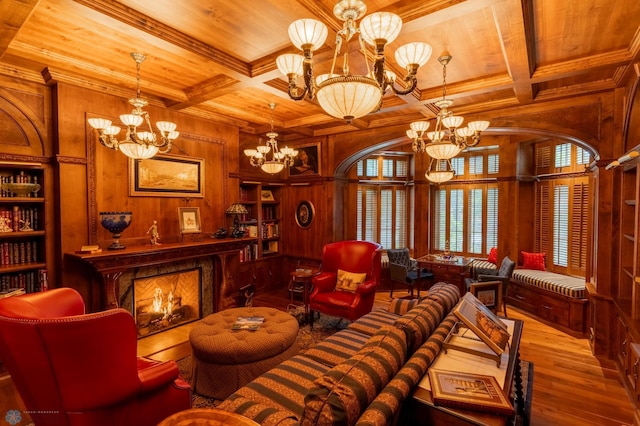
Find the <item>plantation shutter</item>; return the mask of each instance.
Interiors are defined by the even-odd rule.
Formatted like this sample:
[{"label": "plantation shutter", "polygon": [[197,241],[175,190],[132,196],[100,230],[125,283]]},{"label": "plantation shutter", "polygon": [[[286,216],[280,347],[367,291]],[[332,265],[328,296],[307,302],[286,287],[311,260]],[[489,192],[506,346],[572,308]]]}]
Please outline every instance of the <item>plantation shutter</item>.
[{"label": "plantation shutter", "polygon": [[378,219],[378,203],[377,190],[374,188],[367,188],[365,194],[365,218],[364,240],[372,242],[377,242],[376,233],[378,226],[377,217]]},{"label": "plantation shutter", "polygon": [[493,247],[497,247],[498,235],[498,189],[496,185],[487,189],[486,228],[486,241],[485,254]]},{"label": "plantation shutter", "polygon": [[433,219],[434,227],[433,231],[434,237],[434,249],[438,251],[442,251],[445,249],[447,226],[446,217],[447,219],[447,191],[443,189],[438,189],[435,191],[434,204],[434,221]]},{"label": "plantation shutter", "polygon": [[464,236],[464,198],[462,189],[453,189],[450,191],[449,232],[449,248],[451,251],[460,252],[463,250]]},{"label": "plantation shutter", "polygon": [[553,230],[553,262],[555,266],[568,267],[569,211],[569,185],[555,185],[554,190]]},{"label": "plantation shutter", "polygon": [[407,194],[406,190],[397,189],[395,192],[395,196],[396,200],[395,205],[396,207],[394,216],[395,218],[395,248],[400,248],[407,247]]},{"label": "plantation shutter", "polygon": [[483,232],[483,190],[479,188],[468,190],[468,228],[467,232],[468,242],[468,246],[467,250],[469,253],[480,254],[482,253]]},{"label": "plantation shutter", "polygon": [[538,238],[535,239],[535,244],[534,248],[536,252],[543,252],[548,253],[549,247],[549,233],[550,219],[549,214],[550,208],[549,201],[549,188],[548,184],[540,183],[538,187],[536,202],[535,231]]},{"label": "plantation shutter", "polygon": [[586,177],[573,183],[573,193],[571,211],[571,227],[570,268],[570,273],[575,274],[584,274],[586,270],[586,251],[588,242],[589,210],[589,187]]},{"label": "plantation shutter", "polygon": [[380,196],[380,234],[379,243],[386,249],[393,248],[393,195],[392,189],[386,188],[382,188]]}]

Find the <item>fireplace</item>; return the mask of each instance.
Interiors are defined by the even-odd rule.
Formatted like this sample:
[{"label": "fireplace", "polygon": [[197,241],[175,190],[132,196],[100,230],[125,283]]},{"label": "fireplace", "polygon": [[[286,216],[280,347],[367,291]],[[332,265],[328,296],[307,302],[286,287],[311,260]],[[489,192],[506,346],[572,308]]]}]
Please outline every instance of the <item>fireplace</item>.
[{"label": "fireplace", "polygon": [[139,337],[143,337],[160,332],[200,319],[202,315],[201,301],[202,287],[202,268],[194,268],[174,272],[133,279],[133,309]]}]

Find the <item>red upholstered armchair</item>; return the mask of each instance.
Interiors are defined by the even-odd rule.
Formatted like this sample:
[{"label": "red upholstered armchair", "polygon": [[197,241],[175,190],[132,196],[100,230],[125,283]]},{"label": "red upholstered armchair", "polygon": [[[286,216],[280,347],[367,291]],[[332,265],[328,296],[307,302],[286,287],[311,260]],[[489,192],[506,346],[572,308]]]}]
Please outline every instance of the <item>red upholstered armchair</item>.
[{"label": "red upholstered armchair", "polygon": [[79,293],[69,288],[59,288],[44,292],[0,299],[0,358],[10,374],[33,421],[38,425],[80,425],[84,426],[115,425],[154,425],[175,412],[191,408],[191,391],[189,385],[178,377],[178,369],[175,361],[159,362],[137,356],[137,334],[133,318],[125,309],[117,309],[91,314],[84,314],[84,303]]},{"label": "red upholstered armchair", "polygon": [[[321,272],[312,280],[313,290],[309,297],[312,322],[314,310],[322,313],[347,319],[353,321],[371,311],[374,302],[376,289],[380,283],[381,267],[381,244],[362,241],[342,241],[325,245],[323,249]],[[338,269],[352,273],[366,273],[363,283],[358,286],[355,292],[336,290]]]}]

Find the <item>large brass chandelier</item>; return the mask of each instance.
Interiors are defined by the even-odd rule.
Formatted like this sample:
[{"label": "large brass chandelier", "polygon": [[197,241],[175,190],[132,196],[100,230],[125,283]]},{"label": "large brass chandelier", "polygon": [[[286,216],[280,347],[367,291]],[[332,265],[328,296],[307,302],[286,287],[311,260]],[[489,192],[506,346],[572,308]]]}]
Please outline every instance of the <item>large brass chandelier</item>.
[{"label": "large brass chandelier", "polygon": [[[342,29],[337,32],[334,54],[330,73],[320,75],[314,81],[313,68],[313,52],[323,46],[328,33],[327,27],[319,21],[312,19],[301,19],[293,22],[289,27],[288,31],[291,41],[303,54],[281,54],[276,60],[278,68],[288,79],[288,93],[293,100],[300,100],[306,97],[311,100],[317,97],[318,102],[325,112],[334,117],[343,119],[348,123],[355,119],[380,109],[384,92],[389,89],[399,96],[411,93],[417,85],[416,75],[418,68],[426,63],[430,57],[432,49],[428,44],[421,42],[409,43],[398,48],[395,54],[396,62],[406,70],[407,74],[404,79],[404,88],[395,88],[396,75],[385,68],[385,45],[395,40],[401,30],[402,20],[398,15],[387,12],[377,12],[362,18],[359,29],[355,22],[366,13],[367,7],[363,0],[339,0],[334,7],[333,12],[336,17],[344,22]],[[351,75],[348,52],[344,56],[341,75],[335,71],[337,56],[344,44],[348,43],[355,34],[358,38],[367,71],[365,75]],[[305,87],[299,87],[297,82],[298,76],[303,76]],[[372,52],[367,52],[365,42],[374,47]],[[373,63],[371,68],[368,61],[371,56]]]},{"label": "large brass chandelier", "polygon": [[276,174],[282,171],[285,167],[290,167],[294,165],[295,158],[298,154],[297,150],[286,146],[278,151],[278,144],[276,139],[278,135],[273,128],[273,111],[276,107],[276,103],[268,103],[271,110],[271,130],[265,135],[269,138],[264,145],[261,144],[262,139],[258,140],[260,144],[254,149],[245,149],[244,154],[250,158],[250,164],[255,167],[259,167],[265,172],[271,174]]},{"label": "large brass chandelier", "polygon": [[[157,121],[156,126],[160,133],[159,138],[152,128],[148,112],[141,109],[147,106],[149,102],[140,98],[140,65],[147,58],[143,53],[132,52],[131,55],[136,63],[136,75],[137,83],[136,96],[128,101],[134,108],[130,114],[119,115],[121,122],[126,126],[127,132],[124,140],[118,141],[115,137],[120,133],[121,127],[112,125],[111,120],[100,118],[88,118],[89,125],[98,131],[100,143],[110,149],[119,150],[128,157],[136,159],[145,159],[153,157],[158,153],[166,153],[171,150],[173,141],[180,135],[176,130],[177,124],[166,121]],[[146,122],[147,130],[139,130],[139,126]]]},{"label": "large brass chandelier", "polygon": [[472,121],[465,127],[460,127],[464,121],[463,117],[454,115],[448,108],[453,104],[452,100],[446,98],[446,67],[452,58],[450,55],[443,55],[437,59],[443,66],[443,97],[434,103],[439,109],[436,119],[435,131],[427,132],[430,124],[428,121],[419,121],[410,123],[410,128],[406,133],[409,138],[413,140],[412,147],[414,152],[423,153],[425,152],[434,159],[449,159],[454,157],[465,148],[477,145],[480,141],[481,132],[487,129],[490,121]]}]

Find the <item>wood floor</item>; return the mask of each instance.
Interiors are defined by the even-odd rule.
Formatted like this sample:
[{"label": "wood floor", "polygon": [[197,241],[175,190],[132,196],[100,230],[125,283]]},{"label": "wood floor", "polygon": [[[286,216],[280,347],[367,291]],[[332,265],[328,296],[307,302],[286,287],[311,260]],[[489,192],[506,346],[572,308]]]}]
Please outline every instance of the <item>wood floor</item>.
[{"label": "wood floor", "polygon": [[[509,306],[509,318],[524,320],[524,327],[520,350],[520,358],[534,363],[534,378],[531,426],[631,425],[633,421],[634,410],[624,389],[619,382],[617,372],[613,361],[600,361],[591,355],[587,339],[560,331]],[[179,359],[189,354],[188,333],[192,325],[188,324],[158,335],[139,340],[138,349],[139,355],[151,355],[158,359]],[[0,425],[8,409],[24,409],[9,376],[0,376]],[[285,309],[289,300],[286,289],[254,298],[254,306],[269,306]],[[384,307],[389,300],[388,292],[381,292],[376,295],[376,307]],[[28,425],[28,416],[23,421],[18,425]],[[394,292],[394,296],[401,297],[403,292]]]}]

